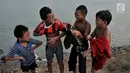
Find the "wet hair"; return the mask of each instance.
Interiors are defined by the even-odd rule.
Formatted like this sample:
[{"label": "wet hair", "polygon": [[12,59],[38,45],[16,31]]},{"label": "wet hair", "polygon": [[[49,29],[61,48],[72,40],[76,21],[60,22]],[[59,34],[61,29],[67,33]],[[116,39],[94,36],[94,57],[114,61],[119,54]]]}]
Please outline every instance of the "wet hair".
[{"label": "wet hair", "polygon": [[39,13],[42,20],[43,20],[47,19],[47,15],[53,12],[52,11],[49,7],[44,7],[40,9]]},{"label": "wet hair", "polygon": [[87,8],[85,5],[81,5],[77,7],[76,10],[80,10],[82,13],[83,14],[87,15],[87,11],[88,13]]},{"label": "wet hair", "polygon": [[103,21],[107,21],[107,26],[109,24],[112,19],[112,14],[108,11],[110,10],[102,10],[96,13],[96,19],[99,18],[103,20]]},{"label": "wet hair", "polygon": [[14,36],[17,38],[22,38],[24,33],[28,31],[28,28],[26,26],[22,25],[17,25],[14,30]]}]

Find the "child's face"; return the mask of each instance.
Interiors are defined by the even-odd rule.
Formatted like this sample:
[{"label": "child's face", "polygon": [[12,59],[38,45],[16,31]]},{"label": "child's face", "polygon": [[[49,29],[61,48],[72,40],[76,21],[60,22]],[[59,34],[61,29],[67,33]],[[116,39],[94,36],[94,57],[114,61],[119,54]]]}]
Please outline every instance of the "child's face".
[{"label": "child's face", "polygon": [[51,13],[47,15],[47,17],[46,21],[51,24],[53,24],[55,21],[55,17],[54,13]]},{"label": "child's face", "polygon": [[23,33],[23,37],[18,39],[22,40],[20,41],[24,41],[28,42],[30,38],[30,34],[29,31],[25,31],[27,32]]},{"label": "child's face", "polygon": [[75,13],[75,18],[78,20],[84,20],[85,16],[80,10],[76,10]]},{"label": "child's face", "polygon": [[96,26],[99,27],[104,27],[106,25],[106,21],[104,21],[98,17],[96,19]]}]

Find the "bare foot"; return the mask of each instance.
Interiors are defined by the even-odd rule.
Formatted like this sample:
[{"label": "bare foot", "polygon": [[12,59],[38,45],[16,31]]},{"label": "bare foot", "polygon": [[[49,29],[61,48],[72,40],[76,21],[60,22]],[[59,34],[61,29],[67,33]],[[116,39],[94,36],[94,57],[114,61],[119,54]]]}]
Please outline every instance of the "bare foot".
[{"label": "bare foot", "polygon": [[74,73],[79,73],[76,71],[74,71]]}]

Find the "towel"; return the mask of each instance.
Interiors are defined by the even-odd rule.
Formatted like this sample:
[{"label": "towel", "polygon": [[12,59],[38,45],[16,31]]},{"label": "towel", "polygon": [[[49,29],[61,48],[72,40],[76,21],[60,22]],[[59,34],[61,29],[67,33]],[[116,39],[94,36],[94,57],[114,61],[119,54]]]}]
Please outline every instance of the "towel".
[{"label": "towel", "polygon": [[108,39],[106,37],[102,36],[95,39],[92,39],[92,38],[88,41],[90,41],[90,45],[92,50],[92,55],[93,61],[92,65],[95,70],[97,70],[102,69],[108,57],[109,59],[110,57],[110,43]]}]

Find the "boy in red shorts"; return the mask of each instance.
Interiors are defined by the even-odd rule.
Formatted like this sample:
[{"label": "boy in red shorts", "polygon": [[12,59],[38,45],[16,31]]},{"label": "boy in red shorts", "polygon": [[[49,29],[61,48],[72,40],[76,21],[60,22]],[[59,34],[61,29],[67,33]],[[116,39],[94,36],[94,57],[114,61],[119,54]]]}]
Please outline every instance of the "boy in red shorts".
[{"label": "boy in red shorts", "polygon": [[[92,51],[92,68],[91,73],[97,73],[98,70],[103,68],[104,65],[108,57],[109,59],[110,57],[110,33],[107,27],[110,22],[112,18],[112,17],[111,13],[107,10],[103,10],[96,13],[96,27],[92,34],[90,35],[92,36],[87,36],[87,38],[90,42],[91,50],[87,50],[89,51],[87,53],[91,51]],[[95,38],[95,39],[92,38],[96,37]]]}]

